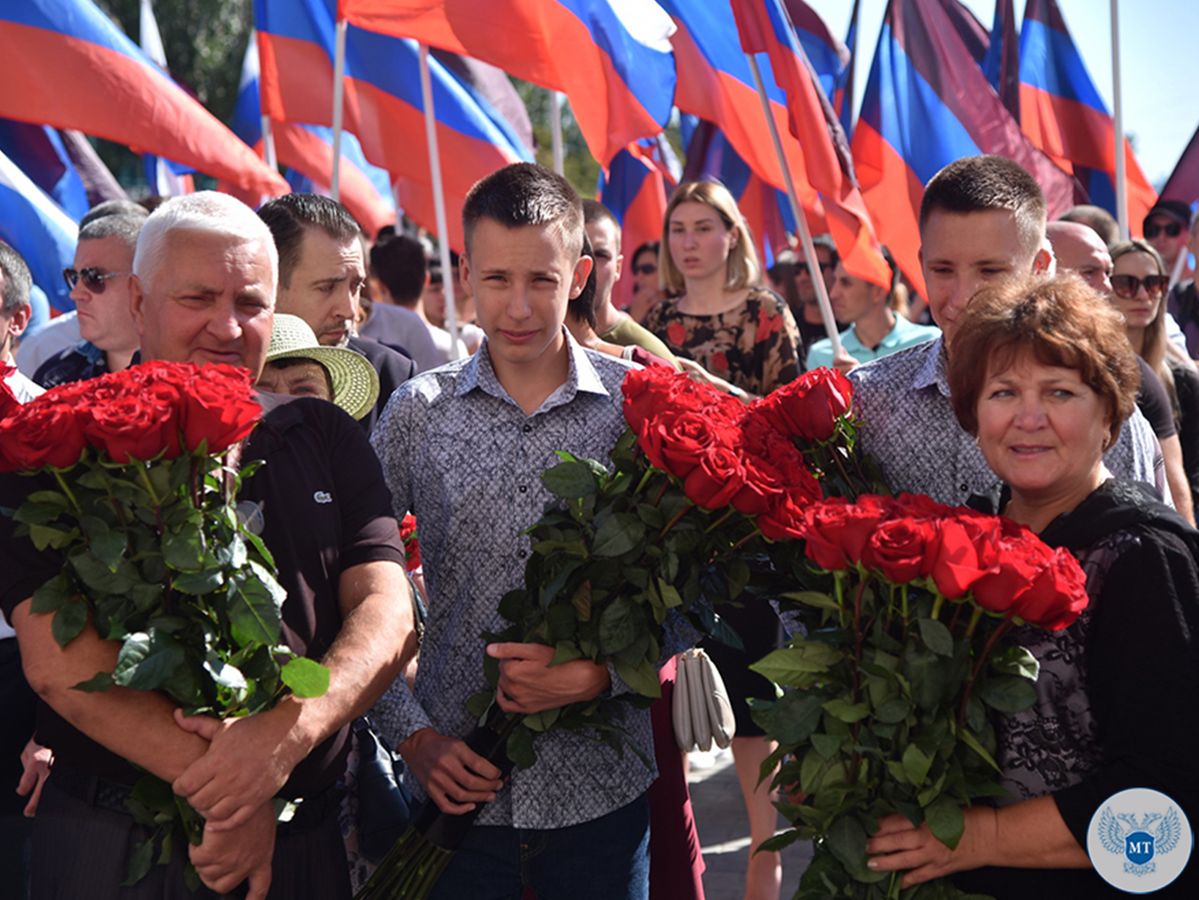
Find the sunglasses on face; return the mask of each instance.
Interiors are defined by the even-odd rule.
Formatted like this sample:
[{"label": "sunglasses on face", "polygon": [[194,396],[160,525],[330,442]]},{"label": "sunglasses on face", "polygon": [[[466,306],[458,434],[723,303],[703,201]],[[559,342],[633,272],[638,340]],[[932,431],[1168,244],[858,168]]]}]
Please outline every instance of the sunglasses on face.
[{"label": "sunglasses on face", "polygon": [[1144,230],[1144,235],[1146,239],[1153,239],[1157,237],[1162,233],[1171,238],[1177,238],[1182,232],[1182,224],[1175,222],[1171,222],[1166,224],[1150,223],[1145,225]]},{"label": "sunglasses on face", "polygon": [[128,273],[111,272],[107,273],[97,267],[89,267],[79,270],[70,267],[63,270],[63,278],[70,289],[74,290],[81,279],[86,287],[92,294],[102,294],[106,287],[106,282],[113,278],[119,277]]},{"label": "sunglasses on face", "polygon": [[656,274],[657,270],[657,265],[650,263],[645,263],[634,266],[634,273],[638,275],[647,276]]},{"label": "sunglasses on face", "polygon": [[1151,275],[1142,279],[1127,274],[1111,275],[1110,279],[1113,291],[1116,295],[1124,299],[1134,299],[1143,285],[1149,299],[1158,299],[1168,287],[1169,279],[1167,275]]}]

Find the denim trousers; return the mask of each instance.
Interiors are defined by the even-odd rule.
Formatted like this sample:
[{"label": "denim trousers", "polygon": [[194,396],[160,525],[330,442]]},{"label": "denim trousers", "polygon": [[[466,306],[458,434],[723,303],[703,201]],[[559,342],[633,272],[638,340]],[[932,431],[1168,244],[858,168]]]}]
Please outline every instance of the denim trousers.
[{"label": "denim trousers", "polygon": [[539,900],[647,900],[649,864],[648,850],[649,830],[648,804],[644,795],[633,802],[595,820],[559,829],[537,830],[497,826],[474,826],[437,884],[429,900],[519,900],[528,886]]}]

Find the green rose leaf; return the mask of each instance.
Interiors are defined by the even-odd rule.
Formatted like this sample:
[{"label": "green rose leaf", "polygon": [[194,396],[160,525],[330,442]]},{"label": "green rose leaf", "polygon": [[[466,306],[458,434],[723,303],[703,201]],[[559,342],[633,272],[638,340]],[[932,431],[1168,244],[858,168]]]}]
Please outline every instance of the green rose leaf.
[{"label": "green rose leaf", "polygon": [[314,660],[304,657],[295,657],[282,667],[280,676],[284,684],[298,697],[305,698],[320,697],[326,693],[329,686],[330,674],[328,669]]},{"label": "green rose leaf", "polygon": [[964,814],[962,809],[956,801],[947,796],[942,796],[931,804],[925,811],[926,819],[934,836],[951,850],[956,848],[964,829]]},{"label": "green rose leaf", "polygon": [[199,572],[189,572],[177,574],[171,579],[171,586],[179,592],[191,595],[201,595],[213,592],[219,589],[223,583],[225,573],[219,569],[210,569]]},{"label": "green rose leaf", "polygon": [[135,885],[148,874],[154,859],[154,838],[150,837],[135,845],[133,849],[129,854],[125,880],[121,883],[121,887],[130,887]]},{"label": "green rose leaf", "polygon": [[953,639],[947,627],[940,621],[928,618],[921,618],[916,621],[922,639],[926,646],[935,653],[941,656],[951,656],[953,652]]},{"label": "green rose leaf", "polygon": [[838,611],[840,608],[835,599],[826,593],[815,591],[805,591],[801,592],[789,592],[781,594],[781,598],[797,603],[815,608],[833,611]]},{"label": "green rose leaf", "polygon": [[35,614],[43,614],[53,612],[59,609],[73,594],[73,588],[65,573],[60,573],[47,581],[34,591],[31,600],[31,611]]},{"label": "green rose leaf", "polygon": [[129,636],[122,645],[112,676],[115,684],[139,690],[157,690],[184,664],[185,654],[182,646],[170,636],[140,632]]},{"label": "green rose leaf", "polygon": [[88,608],[86,602],[75,600],[67,600],[58,609],[54,616],[51,627],[53,637],[60,647],[64,648],[82,631],[88,620]]},{"label": "green rose leaf", "polygon": [[657,698],[661,697],[661,687],[656,669],[648,660],[642,659],[639,663],[631,665],[618,659],[614,663],[618,676],[635,692],[646,697]]},{"label": "green rose leaf", "polygon": [[546,488],[559,497],[569,500],[578,499],[595,494],[598,488],[596,477],[590,468],[581,461],[573,460],[558,464],[541,473],[541,479]]},{"label": "green rose leaf", "polygon": [[1026,648],[1022,646],[1013,646],[1007,648],[993,657],[991,665],[994,670],[1002,674],[1017,676],[1033,681],[1037,679],[1039,672],[1039,663],[1035,656]]},{"label": "green rose leaf", "polygon": [[891,697],[878,706],[875,713],[876,720],[884,724],[896,724],[905,720],[910,713],[912,708],[910,701],[903,697]]},{"label": "green rose leaf", "polygon": [[904,751],[902,758],[902,767],[909,782],[916,787],[923,787],[934,758],[927,754],[914,744],[909,744]]},{"label": "green rose leaf", "polygon": [[247,684],[245,676],[237,667],[222,660],[215,653],[209,653],[204,663],[204,669],[209,675],[215,684],[233,691],[238,692],[246,690]]},{"label": "green rose leaf", "polygon": [[278,640],[281,622],[280,611],[285,592],[266,569],[255,563],[250,563],[253,575],[249,577],[242,575],[233,579],[229,584],[228,613],[234,638],[243,646],[252,642],[272,644]]},{"label": "green rose leaf", "polygon": [[128,562],[122,561],[117,565],[115,571],[89,551],[81,550],[71,554],[68,558],[83,586],[101,594],[120,595],[127,593],[138,579],[136,571]]},{"label": "green rose leaf", "polygon": [[811,741],[814,748],[820,755],[826,759],[831,759],[839,752],[843,742],[842,738],[838,736],[825,734],[812,734]]},{"label": "green rose leaf", "polygon": [[880,873],[874,872],[866,867],[866,849],[867,835],[861,823],[853,815],[842,815],[831,825],[826,838],[827,846],[847,870],[856,880],[866,882],[876,882],[890,877],[890,873]]},{"label": "green rose leaf", "polygon": [[559,664],[581,658],[583,655],[576,644],[570,641],[560,641],[555,646],[555,652],[548,666],[552,667]]},{"label": "green rose leaf", "polygon": [[533,734],[527,727],[517,726],[508,737],[506,748],[507,755],[514,765],[520,768],[530,768],[534,763],[536,758],[533,748]]},{"label": "green rose leaf", "polygon": [[[40,502],[33,500],[31,495],[16,511],[13,515],[14,521],[30,525],[45,525],[54,521],[66,511],[66,505],[49,502]],[[50,492],[36,492],[42,495],[61,496]]]},{"label": "green rose leaf", "polygon": [[70,541],[75,532],[38,524],[30,524],[29,529],[29,535],[37,550],[42,551],[48,548],[55,549],[63,549]]},{"label": "green rose leaf", "polygon": [[111,688],[113,684],[111,673],[99,672],[91,678],[73,685],[72,689],[88,693],[97,692],[104,692]]},{"label": "green rose leaf", "polygon": [[601,652],[605,656],[614,656],[636,641],[646,627],[644,615],[638,607],[624,597],[617,597],[601,614],[599,625],[599,636]]},{"label": "green rose leaf", "polygon": [[842,658],[842,653],[831,645],[817,641],[796,641],[792,646],[773,651],[761,660],[751,665],[750,668],[777,684],[788,686],[802,686],[807,684],[807,675],[824,672]]},{"label": "green rose leaf", "polygon": [[849,724],[859,721],[869,715],[869,707],[864,703],[853,704],[842,698],[836,698],[823,704],[823,709],[836,719]]},{"label": "green rose leaf", "polygon": [[683,599],[676,587],[672,584],[660,578],[657,581],[657,585],[664,604],[668,609],[683,606]]},{"label": "green rose leaf", "polygon": [[195,571],[202,568],[204,560],[204,550],[202,530],[198,527],[185,525],[180,531],[172,531],[164,535],[162,546],[163,559],[168,567],[177,571]]},{"label": "green rose leaf", "polygon": [[604,558],[618,557],[637,547],[645,539],[646,527],[636,515],[629,513],[610,513],[606,510],[596,515],[596,530],[593,548],[594,555]]},{"label": "green rose leaf", "polygon": [[1036,699],[1035,685],[1024,677],[1007,675],[990,678],[984,681],[979,688],[979,697],[989,706],[1001,712],[1010,713],[1020,712],[1032,706]]},{"label": "green rose leaf", "polygon": [[958,733],[958,737],[977,754],[996,772],[1002,774],[1002,771],[992,756],[971,732],[969,728],[961,728]]}]

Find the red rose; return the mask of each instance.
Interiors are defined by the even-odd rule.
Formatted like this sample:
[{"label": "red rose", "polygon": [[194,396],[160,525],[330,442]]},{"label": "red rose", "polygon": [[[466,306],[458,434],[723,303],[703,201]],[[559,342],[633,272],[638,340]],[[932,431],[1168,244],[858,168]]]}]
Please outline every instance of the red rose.
[{"label": "red rose", "polygon": [[250,373],[247,369],[221,364],[203,366],[193,372],[187,383],[181,420],[185,450],[193,452],[206,440],[208,454],[220,453],[247,436],[261,417],[262,411],[253,394]]},{"label": "red rose", "polygon": [[841,569],[861,562],[865,545],[875,530],[890,514],[890,499],[873,495],[864,495],[851,505],[842,498],[829,498],[809,507],[805,520],[806,551],[809,557],[826,569]]},{"label": "red rose", "polygon": [[[757,526],[764,536],[771,540],[778,541],[804,539],[807,532],[806,506],[796,503],[791,495],[779,494],[773,497],[769,509],[755,518]],[[817,564],[829,569],[836,567],[837,557],[835,553],[822,548],[818,549],[819,559],[814,555],[809,543],[807,553]],[[820,560],[827,560],[834,565],[826,565]]]},{"label": "red rose", "polygon": [[701,455],[699,462],[686,477],[684,484],[684,493],[693,503],[703,508],[711,510],[719,509],[728,505],[741,488],[745,475],[740,456],[729,446],[717,442],[707,448],[706,452]]},{"label": "red rose", "polygon": [[821,368],[803,374],[795,380],[777,389],[753,405],[751,415],[761,415],[778,430],[790,437],[816,441],[825,441],[832,437],[838,417],[849,413],[852,399],[852,387],[847,378],[835,369]]},{"label": "red rose", "polygon": [[405,551],[405,569],[410,572],[420,568],[422,564],[418,539],[416,517],[411,513],[407,513],[399,524],[400,535]]},{"label": "red rose", "polygon": [[999,518],[1001,535],[997,544],[999,556],[995,569],[975,582],[971,589],[975,602],[991,613],[1006,614],[1011,610],[1021,596],[1028,591],[1044,567],[1048,565],[1052,557],[1052,551],[1029,530],[1005,518]]},{"label": "red rose", "polygon": [[149,388],[138,395],[130,395],[89,406],[83,428],[90,443],[115,463],[124,465],[134,460],[147,461],[160,457],[172,458],[178,455],[179,449],[177,396],[164,396]]},{"label": "red rose", "polygon": [[48,467],[67,469],[78,463],[87,445],[80,414],[75,406],[59,402],[54,392],[47,392],[19,409],[0,422],[0,471],[30,471]]},{"label": "red rose", "polygon": [[644,443],[656,445],[665,470],[682,480],[699,464],[701,458],[709,448],[723,444],[729,447],[736,446],[736,438],[732,431],[735,427],[719,419],[715,419],[698,412],[685,412],[669,418],[663,417],[655,420],[648,426]]},{"label": "red rose", "polygon": [[769,510],[775,498],[783,494],[785,490],[785,483],[779,469],[767,460],[755,454],[747,453],[742,459],[744,476],[743,481],[731,502],[738,512],[748,516],[757,516]]},{"label": "red rose", "polygon": [[1072,624],[1090,602],[1086,590],[1086,576],[1077,560],[1065,548],[1056,548],[1027,590],[1019,598],[1015,607],[1015,614],[1028,623],[1053,631],[1061,630]]},{"label": "red rose", "polygon": [[936,539],[931,543],[922,574],[931,577],[940,593],[949,600],[959,600],[985,575],[996,571],[999,558],[999,543],[1003,528],[996,517],[979,515],[969,511],[957,511],[955,514],[941,519]]},{"label": "red rose", "polygon": [[888,580],[896,584],[906,584],[920,577],[929,545],[936,539],[938,527],[935,520],[907,517],[891,519],[880,523],[870,536],[864,548],[862,561],[865,566],[880,573]]},{"label": "red rose", "polygon": [[949,516],[955,512],[954,508],[936,501],[924,494],[901,493],[893,499],[898,514],[907,517],[929,519],[937,519]]}]

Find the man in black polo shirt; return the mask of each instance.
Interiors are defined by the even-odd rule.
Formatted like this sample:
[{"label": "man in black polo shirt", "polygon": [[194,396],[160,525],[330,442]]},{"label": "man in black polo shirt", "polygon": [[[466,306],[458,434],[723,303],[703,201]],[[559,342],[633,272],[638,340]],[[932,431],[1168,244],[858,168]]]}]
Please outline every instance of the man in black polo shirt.
[{"label": "man in black polo shirt", "polygon": [[[143,836],[122,805],[138,766],[172,783],[206,819],[203,843],[187,849],[206,886],[223,894],[249,879],[248,898],[349,898],[349,884],[332,787],[345,765],[349,721],[372,704],[411,653],[412,622],[398,533],[378,463],[356,423],[331,404],[303,397],[270,409],[244,446],[243,460],[265,459],[240,498],[274,556],[288,596],[283,608],[284,638],[295,651],[321,660],[331,671],[330,688],[320,699],[286,698],[273,710],[237,720],[186,719],[160,694],[127,690],[83,694],[70,686],[114,665],[118,647],[89,628],[62,650],[52,637],[49,616],[31,614],[28,597],[63,564],[54,553],[37,553],[27,538],[13,538],[11,520],[0,519],[0,606],[16,629],[27,676],[40,698],[38,736],[57,757],[34,824],[33,897],[190,898],[182,882],[183,848],[176,847],[170,867],[157,867],[135,888],[121,888],[128,849]],[[261,372],[271,332],[277,264],[271,233],[249,209],[226,195],[200,193],[168,201],[145,223],[134,262],[133,307],[145,359],[233,363]],[[14,507],[31,485],[27,478],[0,476],[0,506]],[[277,795],[304,800],[294,821],[276,826],[273,799]]]},{"label": "man in black polo shirt", "polygon": [[299,316],[310,325],[322,345],[348,347],[367,357],[380,376],[380,394],[375,409],[360,421],[368,434],[395,389],[418,371],[411,358],[378,341],[354,335],[360,294],[366,278],[361,229],[348,211],[334,200],[315,194],[293,193],[271,200],[259,209],[259,216],[269,225],[279,254],[279,311]]}]

